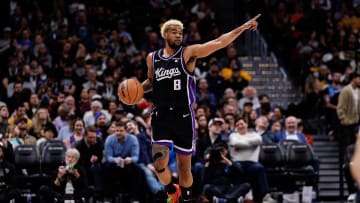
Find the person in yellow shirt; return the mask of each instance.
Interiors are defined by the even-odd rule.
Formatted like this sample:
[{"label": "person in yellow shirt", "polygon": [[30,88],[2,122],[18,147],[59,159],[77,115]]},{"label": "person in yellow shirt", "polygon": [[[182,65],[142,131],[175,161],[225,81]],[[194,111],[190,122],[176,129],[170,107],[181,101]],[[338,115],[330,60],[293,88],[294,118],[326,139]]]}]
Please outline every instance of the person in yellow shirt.
[{"label": "person in yellow shirt", "polygon": [[25,104],[20,104],[15,110],[10,117],[9,116],[8,123],[9,125],[13,125],[17,123],[18,120],[25,118],[27,120],[26,125],[27,129],[30,129],[32,126],[32,120],[27,117],[26,114],[26,109],[24,105]]}]

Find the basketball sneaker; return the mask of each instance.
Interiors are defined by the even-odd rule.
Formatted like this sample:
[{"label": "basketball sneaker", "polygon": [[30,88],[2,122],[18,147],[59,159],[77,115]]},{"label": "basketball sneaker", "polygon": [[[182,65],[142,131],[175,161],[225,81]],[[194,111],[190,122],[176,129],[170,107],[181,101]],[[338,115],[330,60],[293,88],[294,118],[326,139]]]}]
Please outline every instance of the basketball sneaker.
[{"label": "basketball sneaker", "polygon": [[167,199],[167,203],[180,203],[181,190],[179,185],[178,184],[174,184],[175,188],[176,188],[176,192],[172,194],[167,194],[168,198]]}]

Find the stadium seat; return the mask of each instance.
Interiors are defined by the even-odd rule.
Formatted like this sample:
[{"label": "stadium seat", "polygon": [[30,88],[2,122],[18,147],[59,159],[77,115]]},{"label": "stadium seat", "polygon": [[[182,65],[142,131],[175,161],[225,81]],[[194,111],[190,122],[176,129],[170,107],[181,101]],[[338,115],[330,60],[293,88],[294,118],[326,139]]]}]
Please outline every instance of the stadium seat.
[{"label": "stadium seat", "polygon": [[315,158],[314,153],[310,145],[301,143],[293,143],[288,145],[286,153],[286,170],[289,178],[289,182],[293,182],[295,189],[299,187],[305,186],[312,186],[317,187],[317,183],[318,175],[316,169],[316,162]]},{"label": "stadium seat", "polygon": [[15,162],[15,166],[17,170],[25,175],[29,175],[33,174],[40,173],[40,161],[38,153],[36,147],[32,145],[19,145],[19,146],[15,148],[14,152]]},{"label": "stadium seat", "polygon": [[38,199],[37,195],[40,185],[47,181],[42,177],[40,169],[40,160],[37,149],[34,145],[20,145],[15,148],[14,152],[16,172],[16,186],[19,190],[20,196],[23,200],[30,197],[31,201],[35,201]]},{"label": "stadium seat", "polygon": [[285,153],[279,144],[273,143],[271,144],[262,144],[260,148],[259,161],[265,167],[268,179],[270,190],[275,191],[282,190],[283,187],[286,187],[286,184],[284,184],[286,180],[285,163]]},{"label": "stadium seat", "polygon": [[45,145],[42,153],[41,160],[42,172],[47,175],[51,176],[56,174],[57,172],[58,167],[65,162],[65,157],[66,147],[62,144],[57,143],[59,142],[50,142],[46,144]]}]

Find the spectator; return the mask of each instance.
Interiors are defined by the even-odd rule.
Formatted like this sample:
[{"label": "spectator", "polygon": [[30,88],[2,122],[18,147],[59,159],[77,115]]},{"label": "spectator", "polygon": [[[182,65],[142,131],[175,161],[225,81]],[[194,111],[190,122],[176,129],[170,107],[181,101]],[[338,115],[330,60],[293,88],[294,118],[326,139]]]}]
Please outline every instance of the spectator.
[{"label": "spectator", "polygon": [[203,137],[208,135],[209,133],[208,124],[207,119],[205,115],[199,115],[201,116],[197,117],[197,139],[201,139]]},{"label": "spectator", "polygon": [[6,135],[4,134],[7,132],[8,122],[9,113],[6,103],[2,102],[0,102],[0,134]]},{"label": "spectator", "polygon": [[284,115],[283,111],[284,112],[283,108],[279,106],[275,106],[272,113],[270,119],[269,117],[269,121],[271,125],[276,122],[279,122],[281,127],[284,123]]},{"label": "spectator", "polygon": [[253,104],[252,109],[256,110],[260,108],[260,103],[257,96],[257,92],[255,88],[251,86],[249,86],[245,88],[244,87],[243,94],[244,97],[239,100],[239,108],[242,109],[244,108],[244,104],[250,102]]},{"label": "spectator", "polygon": [[65,161],[64,159],[66,165],[60,165],[55,173],[57,177],[52,177],[51,185],[42,185],[39,192],[40,194],[41,202],[47,202],[60,201],[64,200],[65,191],[67,186],[68,188],[70,183],[74,190],[73,197],[75,200],[79,201],[83,198],[88,198],[90,195],[88,189],[88,184],[85,170],[82,165],[78,162],[80,157],[80,152],[76,149],[67,149],[65,156]]},{"label": "spectator", "polygon": [[108,106],[109,102],[112,101],[116,101],[116,99],[117,99],[115,95],[117,95],[117,87],[115,84],[115,83],[114,79],[112,75],[108,74],[109,75],[105,75],[104,78],[105,85],[99,88],[99,93],[102,97],[105,102],[106,105],[104,106]]},{"label": "spectator", "polygon": [[76,92],[78,86],[79,88],[79,82],[81,82],[81,81],[75,74],[73,68],[73,63],[67,62],[66,63],[62,65],[61,69],[58,74],[62,76],[57,78],[57,85],[60,91],[70,95],[74,95]]},{"label": "spectator", "polygon": [[102,140],[96,136],[96,129],[92,125],[86,128],[84,135],[84,138],[75,143],[75,148],[79,151],[80,155],[79,163],[85,168],[87,178],[89,186],[93,186],[97,195],[101,195],[103,191],[103,170],[102,166],[103,150],[104,148]]},{"label": "spectator", "polygon": [[269,129],[269,124],[268,120],[266,116],[260,116],[256,121],[256,131],[262,138],[262,142],[267,144],[268,143],[274,143],[277,141],[276,138],[276,134],[270,130]]},{"label": "spectator", "polygon": [[327,126],[327,130],[329,137],[329,139],[333,140],[337,137],[336,135],[336,131],[339,127],[339,119],[337,115],[336,109],[338,102],[339,95],[343,88],[343,86],[341,83],[341,78],[342,74],[338,72],[333,72],[332,75],[332,81],[323,91],[323,98],[325,102],[325,115]]},{"label": "spectator", "polygon": [[216,58],[213,58],[209,60],[209,68],[208,72],[206,76],[206,79],[208,83],[208,89],[212,90],[216,96],[217,102],[219,102],[224,92],[226,85],[223,78],[221,77],[219,73],[219,69],[220,69],[217,61]]},{"label": "spectator", "polygon": [[101,102],[97,100],[95,100],[91,102],[91,110],[86,112],[83,117],[83,119],[85,123],[85,127],[89,126],[90,125],[94,125],[95,123],[95,115],[100,112],[104,114],[106,118],[107,123],[108,122],[112,119],[111,118],[110,114],[107,112],[108,111],[103,109],[103,106]]},{"label": "spectator", "polygon": [[159,181],[156,176],[156,172],[154,167],[153,164],[151,153],[151,138],[143,131],[140,132],[138,125],[135,120],[131,120],[126,124],[127,128],[127,131],[137,137],[139,144],[139,157],[138,164],[143,173],[144,173],[148,188],[150,189],[150,192],[158,198],[161,197],[166,198],[164,187]]},{"label": "spectator", "polygon": [[4,202],[8,202],[11,200],[21,201],[19,197],[21,196],[17,193],[19,193],[15,187],[15,167],[13,164],[6,160],[5,155],[4,148],[1,144],[0,147],[0,201]]},{"label": "spectator", "polygon": [[33,119],[33,124],[28,133],[36,138],[39,138],[44,127],[47,127],[52,128],[52,132],[54,133],[54,137],[57,137],[57,133],[58,135],[56,128],[51,122],[50,116],[47,109],[45,108],[39,108],[35,114],[34,118]]},{"label": "spectator", "polygon": [[95,125],[94,125],[97,130],[96,129],[97,136],[101,138],[102,140],[106,140],[107,136],[108,136],[107,132],[108,126],[108,122],[106,120],[105,114],[101,113],[103,112],[97,112],[95,116]]},{"label": "spectator", "polygon": [[4,155],[4,159],[11,163],[14,163],[14,157],[15,159],[14,151],[12,145],[8,140],[6,136],[6,134],[1,134],[0,132],[0,146],[2,146],[2,150]]},{"label": "spectator", "polygon": [[304,134],[300,132],[298,132],[298,122],[297,118],[293,116],[290,116],[285,119],[285,130],[278,133],[276,135],[277,142],[279,142],[285,140],[293,140],[302,143],[308,143]]},{"label": "spectator", "polygon": [[246,71],[242,70],[241,64],[238,60],[238,59],[235,58],[230,60],[229,67],[222,70],[222,74],[227,83],[229,87],[233,89],[238,96],[239,98],[241,95],[241,91],[248,86],[248,84],[251,79],[251,77]]},{"label": "spectator", "polygon": [[271,106],[270,99],[268,95],[266,95],[262,94],[264,95],[259,95],[260,108],[258,112],[259,115],[262,116],[267,116],[268,118],[271,117],[272,111]]},{"label": "spectator", "polygon": [[[24,90],[22,81],[16,81],[8,86],[8,101],[7,102],[10,112],[13,112],[16,108],[18,106],[26,102],[27,102],[26,98],[30,98],[30,94],[29,91]],[[12,84],[13,84],[14,89],[13,92],[9,92],[10,87],[11,89]]]},{"label": "spectator", "polygon": [[74,96],[70,95],[68,96],[66,96],[64,102],[64,103],[68,105],[70,109],[70,113],[69,114],[71,115],[78,116],[79,114],[75,100]]},{"label": "spectator", "polygon": [[67,125],[63,126],[60,130],[57,137],[55,138],[58,140],[64,141],[64,140],[72,135],[74,130],[73,127],[73,123],[76,118],[77,117],[71,116],[70,116],[67,122]]},{"label": "spectator", "polygon": [[74,120],[71,125],[72,125],[73,132],[71,136],[64,139],[63,141],[66,147],[68,148],[72,148],[76,142],[77,142],[83,139],[84,135],[84,129],[85,127],[84,122],[82,119],[78,118],[79,119],[74,119]]},{"label": "spectator", "polygon": [[205,183],[204,187],[203,192],[206,198],[213,201],[219,198],[225,199],[227,201],[237,201],[241,196],[245,196],[245,195],[249,190],[251,186],[247,183],[236,183],[234,180],[237,174],[237,168],[233,164],[229,157],[227,145],[221,144],[214,144],[210,151],[209,162],[206,166],[205,173]]},{"label": "spectator", "polygon": [[[21,74],[20,73],[20,70],[19,63],[16,57],[11,57],[7,60],[9,61],[8,66],[8,67],[7,71],[3,71],[6,73],[1,73],[2,77],[1,78],[3,83],[5,83],[5,88],[9,84],[16,81],[17,75]],[[7,95],[10,96],[12,95]]]},{"label": "spectator", "polygon": [[44,126],[44,127],[41,131],[41,137],[37,140],[36,145],[39,150],[37,151],[41,152],[40,149],[42,149],[41,145],[42,145],[46,142],[54,139],[55,132],[56,130],[54,132],[54,128],[53,128],[49,126]]},{"label": "spectator", "polygon": [[29,108],[26,113],[29,118],[33,118],[33,117],[36,113],[38,110],[40,106],[40,101],[39,97],[37,93],[31,93],[29,103]]},{"label": "spectator", "polygon": [[283,128],[282,129],[282,125],[280,121],[276,121],[272,123],[271,126],[271,132],[275,133],[279,133],[281,132]]},{"label": "spectator", "polygon": [[209,133],[206,135],[198,139],[196,145],[196,162],[199,162],[204,164],[207,160],[210,147],[217,143],[224,143],[224,141],[222,140],[220,135],[221,131],[221,126],[224,122],[225,121],[221,118],[215,117],[208,122],[208,129]]},{"label": "spectator", "polygon": [[81,91],[80,95],[80,99],[78,100],[79,112],[80,116],[82,116],[88,111],[92,108],[89,107],[91,106],[90,97],[88,91],[88,90],[83,88]]},{"label": "spectator", "polygon": [[268,193],[269,191],[267,179],[264,167],[259,161],[260,146],[262,142],[262,138],[258,133],[254,132],[249,132],[247,122],[241,118],[236,121],[237,132],[232,133],[228,142],[231,160],[237,169],[238,171],[238,178],[244,178],[250,182],[254,200],[256,203],[271,200],[271,198]]},{"label": "spectator", "polygon": [[95,88],[97,90],[101,89],[104,85],[103,83],[97,80],[96,75],[96,71],[94,69],[91,69],[87,70],[87,79],[88,81],[82,84],[82,87],[85,89]]},{"label": "spectator", "polygon": [[337,114],[339,118],[340,122],[339,135],[340,137],[338,138],[342,148],[341,150],[345,150],[346,146],[355,143],[355,138],[354,131],[355,133],[355,128],[359,122],[360,108],[360,93],[359,89],[360,83],[360,74],[354,71],[350,76],[350,84],[344,87],[339,96],[339,101],[337,107]]},{"label": "spectator", "polygon": [[62,103],[58,108],[58,116],[54,119],[52,123],[53,123],[59,133],[60,129],[61,131],[61,128],[69,124],[68,123],[68,122],[71,111],[70,107],[65,103]]},{"label": "spectator", "polygon": [[28,132],[27,123],[28,125],[28,119],[24,118],[21,118],[17,120],[15,124],[16,124],[16,126],[19,131],[19,137],[23,140],[23,144],[27,144],[36,146],[36,138],[30,135]]},{"label": "spectator", "polygon": [[200,79],[199,82],[199,86],[198,84],[199,91],[196,92],[196,101],[198,105],[205,105],[209,107],[210,107],[211,113],[213,117],[215,115],[216,105],[216,99],[214,93],[211,92],[208,88],[208,84],[206,79]]},{"label": "spectator", "polygon": [[24,104],[20,104],[20,105],[16,107],[16,109],[9,118],[8,120],[8,124],[11,125],[15,124],[16,122],[17,121],[24,118],[25,120],[26,118],[27,128],[30,129],[32,125],[32,120],[30,119],[26,116],[26,109]]},{"label": "spectator", "polygon": [[[105,142],[105,153],[106,159],[104,171],[105,177],[104,181],[105,191],[105,195],[106,199],[112,198],[115,193],[114,188],[120,188],[121,193],[128,188],[132,201],[136,201],[140,196],[142,188],[139,188],[138,185],[141,181],[140,170],[136,164],[139,158],[139,144],[137,138],[133,135],[127,133],[125,123],[117,122],[115,125],[115,133],[108,136]],[[117,184],[120,184],[120,187],[115,184],[120,180],[122,180]],[[131,185],[124,185],[129,183]]]}]

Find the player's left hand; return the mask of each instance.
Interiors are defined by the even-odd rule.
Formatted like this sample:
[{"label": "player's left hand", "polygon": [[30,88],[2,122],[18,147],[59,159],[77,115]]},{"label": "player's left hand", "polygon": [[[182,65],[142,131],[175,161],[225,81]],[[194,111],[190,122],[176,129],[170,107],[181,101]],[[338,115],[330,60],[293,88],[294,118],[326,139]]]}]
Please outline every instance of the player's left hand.
[{"label": "player's left hand", "polygon": [[261,15],[262,14],[258,14],[258,15],[254,17],[248,21],[244,24],[245,29],[249,29],[253,31],[255,31],[257,28],[258,24],[257,20]]}]

